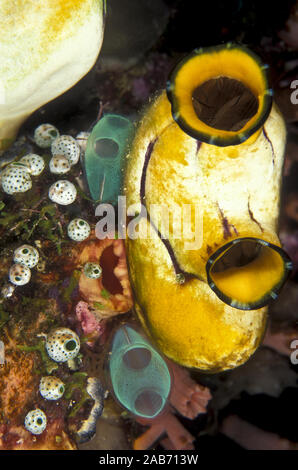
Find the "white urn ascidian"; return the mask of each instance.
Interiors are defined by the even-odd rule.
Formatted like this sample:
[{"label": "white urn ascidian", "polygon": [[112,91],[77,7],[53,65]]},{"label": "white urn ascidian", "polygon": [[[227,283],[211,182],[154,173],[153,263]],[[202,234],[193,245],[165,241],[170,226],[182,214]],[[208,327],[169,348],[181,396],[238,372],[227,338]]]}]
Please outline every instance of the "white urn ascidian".
[{"label": "white urn ascidian", "polygon": [[78,162],[80,155],[80,147],[76,140],[72,136],[66,135],[62,135],[53,141],[51,147],[51,151],[53,155],[57,155],[57,154],[66,156],[71,166],[74,165]]},{"label": "white urn ascidian", "polygon": [[74,185],[70,181],[66,180],[60,180],[51,185],[49,189],[49,198],[54,202],[61,205],[68,205],[74,202],[76,198],[77,195],[77,191]]},{"label": "white urn ascidian", "polygon": [[41,378],[41,379],[39,387],[39,390],[42,397],[48,400],[56,400],[60,399],[63,395],[65,391],[65,387],[63,381],[58,378],[54,376],[45,376]]},{"label": "white urn ascidian", "polygon": [[50,159],[49,166],[50,172],[54,174],[64,174],[70,171],[71,167],[69,161],[65,155],[61,155],[57,154]]},{"label": "white urn ascidian", "polygon": [[30,432],[35,435],[38,435],[42,433],[45,429],[47,425],[47,419],[45,414],[42,410],[38,409],[36,409],[29,412],[28,413],[25,418],[25,428]]},{"label": "white urn ascidian", "polygon": [[2,170],[0,175],[1,177],[1,184],[3,191],[7,194],[11,195],[15,193],[22,193],[30,190],[32,186],[32,182],[26,165],[18,164],[20,165],[12,164],[6,167]]},{"label": "white urn ascidian", "polygon": [[16,249],[14,252],[14,262],[17,263],[24,265],[31,269],[32,268],[36,266],[39,260],[39,255],[38,250],[34,247],[30,245],[24,244]]},{"label": "white urn ascidian", "polygon": [[31,153],[26,155],[20,159],[20,163],[24,163],[27,167],[30,174],[34,176],[37,176],[41,174],[45,167],[45,163],[44,158],[36,154]]},{"label": "white urn ascidian", "polygon": [[31,273],[30,268],[20,263],[16,263],[11,266],[11,267],[9,271],[9,279],[11,283],[18,286],[22,286],[30,282],[31,277]]},{"label": "white urn ascidian", "polygon": [[34,140],[37,146],[41,147],[42,148],[47,148],[51,147],[52,142],[59,136],[59,132],[57,128],[54,126],[50,124],[42,124],[36,128],[34,134]]},{"label": "white urn ascidian", "polygon": [[47,335],[46,344],[46,348],[47,352],[51,359],[57,362],[65,362],[77,356],[79,352],[80,348],[80,342],[79,338],[74,331],[63,327],[61,327],[54,330],[49,334]]},{"label": "white urn ascidian", "polygon": [[97,279],[101,276],[102,272],[102,269],[98,263],[90,262],[89,262],[85,264],[84,268],[84,272],[85,276],[91,279]]},{"label": "white urn ascidian", "polygon": [[77,218],[72,220],[69,224],[67,228],[68,235],[72,240],[77,241],[82,241],[88,238],[89,235],[91,230],[88,222],[80,218]]}]

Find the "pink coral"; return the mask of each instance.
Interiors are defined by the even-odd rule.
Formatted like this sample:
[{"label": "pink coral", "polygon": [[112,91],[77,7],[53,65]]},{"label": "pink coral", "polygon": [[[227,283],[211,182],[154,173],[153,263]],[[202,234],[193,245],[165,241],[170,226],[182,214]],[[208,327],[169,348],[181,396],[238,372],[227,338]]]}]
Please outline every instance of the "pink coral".
[{"label": "pink coral", "polygon": [[292,8],[292,12],[291,10],[290,16],[287,21],[284,29],[281,31],[279,33],[280,38],[289,46],[294,49],[298,50],[298,3],[297,0],[295,4]]},{"label": "pink coral", "polygon": [[298,270],[298,232],[296,229],[294,232],[290,232],[284,231],[280,233],[280,238],[282,242],[283,247],[290,257],[293,263],[293,274],[295,274]]},{"label": "pink coral", "polygon": [[99,321],[94,314],[90,311],[89,306],[86,302],[80,300],[76,306],[76,316],[80,323],[82,328],[85,335],[88,335],[93,339],[86,344],[92,345],[95,340],[104,333],[105,327],[105,321]]},{"label": "pink coral", "polygon": [[190,419],[194,419],[199,413],[205,413],[208,402],[212,397],[208,388],[204,387],[192,380],[188,370],[177,365],[171,362],[167,362],[173,374],[173,384],[170,397],[170,402],[176,410],[177,410],[184,416]]},{"label": "pink coral", "polygon": [[168,437],[159,442],[166,450],[190,450],[194,449],[193,442],[195,439],[183,426],[175,416],[174,408],[181,414],[189,419],[193,419],[200,413],[205,413],[208,402],[211,398],[211,394],[207,388],[203,387],[192,380],[187,369],[181,367],[168,360],[168,366],[172,372],[173,380],[172,388],[169,400],[170,404],[162,414],[151,420],[139,418],[136,419],[137,422],[146,426],[150,426],[148,430],[135,440],[134,445],[134,450],[144,450],[152,446],[162,435],[167,434]]},{"label": "pink coral", "polygon": [[298,330],[281,331],[276,333],[272,333],[268,327],[263,341],[263,345],[270,347],[274,349],[281,354],[289,357],[292,351],[291,346],[292,341],[298,338]]},{"label": "pink coral", "polygon": [[243,420],[236,416],[233,415],[228,417],[224,420],[220,431],[246,449],[253,450],[297,450],[298,444],[285,439],[274,433],[262,430],[259,428]]},{"label": "pink coral", "polygon": [[193,444],[192,444],[195,438],[189,433],[172,413],[172,412],[169,408],[165,413],[151,420],[148,420],[137,418],[136,421],[144,425],[150,425],[149,429],[134,441],[134,450],[144,450],[150,448],[165,432],[168,436],[168,438],[160,443],[164,443],[167,449],[178,450],[190,450],[194,449]]}]

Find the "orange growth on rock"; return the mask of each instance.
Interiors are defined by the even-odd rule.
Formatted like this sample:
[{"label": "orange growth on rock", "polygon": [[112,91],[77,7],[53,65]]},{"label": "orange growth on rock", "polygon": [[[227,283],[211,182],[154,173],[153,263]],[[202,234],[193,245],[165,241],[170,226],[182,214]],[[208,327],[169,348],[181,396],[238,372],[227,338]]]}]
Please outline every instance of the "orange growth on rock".
[{"label": "orange growth on rock", "polygon": [[2,416],[6,419],[12,420],[20,414],[20,403],[24,409],[31,399],[36,389],[36,374],[34,374],[34,369],[36,361],[36,353],[24,353],[17,349],[15,341],[9,336],[6,330],[5,349],[5,364],[0,369],[0,400]]}]

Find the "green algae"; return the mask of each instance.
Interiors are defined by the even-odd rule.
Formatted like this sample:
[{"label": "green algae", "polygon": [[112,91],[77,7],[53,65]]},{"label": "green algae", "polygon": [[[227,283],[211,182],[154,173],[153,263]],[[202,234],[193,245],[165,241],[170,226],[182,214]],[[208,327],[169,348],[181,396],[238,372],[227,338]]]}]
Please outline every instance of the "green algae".
[{"label": "green algae", "polygon": [[11,146],[14,141],[14,138],[3,138],[5,139],[0,139],[0,150],[5,150],[9,147]]},{"label": "green algae", "polygon": [[84,386],[86,386],[86,382],[87,374],[86,372],[76,372],[72,374],[72,381],[71,381],[65,385],[65,391],[64,395],[66,399],[71,399],[71,397],[75,389],[79,388],[80,389]]},{"label": "green algae", "polygon": [[94,203],[98,203],[101,201],[99,200],[95,201],[86,194],[79,186],[79,185],[75,188],[77,188],[77,191],[82,198],[90,202]]},{"label": "green algae", "polygon": [[8,229],[5,234],[7,236],[12,232],[22,240],[28,242],[35,234],[38,229],[40,235],[45,239],[49,240],[55,244],[58,254],[61,255],[62,251],[62,244],[67,243],[64,234],[60,219],[59,209],[53,204],[46,204],[39,210],[35,209],[43,200],[39,196],[35,196],[35,199],[28,194],[26,199],[21,201],[23,205],[22,210],[17,210],[12,213],[3,211],[0,210],[0,226]]},{"label": "green algae", "polygon": [[42,362],[43,362],[43,366],[44,372],[45,370],[47,374],[51,374],[54,370],[58,369],[58,364],[50,359],[47,353],[44,340],[41,339],[37,344],[29,346],[30,345],[17,345],[18,349],[24,352],[37,352],[40,354]]},{"label": "green algae", "polygon": [[10,317],[9,313],[6,312],[1,304],[0,305],[0,329],[8,322]]},{"label": "green algae", "polygon": [[56,246],[57,251],[60,256],[62,252],[62,244],[67,242],[64,239],[64,235],[63,231],[62,226],[59,220],[59,214],[57,208],[54,204],[49,204],[43,207],[42,207],[38,216],[33,223],[30,230],[27,230],[27,234],[24,238],[28,241],[32,236],[36,229],[38,229],[44,237],[48,240],[52,241]]},{"label": "green algae", "polygon": [[0,225],[6,227],[10,225],[13,222],[17,220],[21,217],[21,215],[17,213],[11,214],[4,212],[2,212],[2,216],[0,219]]},{"label": "green algae", "polygon": [[66,384],[64,397],[69,400],[71,400],[72,396],[75,391],[79,389],[81,397],[80,399],[71,410],[69,414],[70,418],[75,416],[85,403],[86,401],[91,399],[91,398],[86,389],[87,385],[87,373],[83,372],[75,372],[72,376],[72,381]]},{"label": "green algae", "polygon": [[110,298],[110,294],[106,289],[102,289],[101,291],[101,295],[104,299],[108,299]]},{"label": "green algae", "polygon": [[13,315],[13,320],[17,322],[22,321],[22,324],[19,324],[19,327],[24,326],[29,326],[32,322],[33,318],[37,316],[41,312],[45,314],[47,318],[47,322],[50,326],[55,323],[55,319],[53,315],[49,311],[49,299],[41,297],[28,297],[23,295],[20,298],[18,303],[14,306]]},{"label": "green algae", "polygon": [[53,315],[49,310],[49,300],[45,298],[31,297],[22,296],[20,297],[18,302],[12,305],[7,301],[0,305],[0,330],[8,321],[14,324],[18,324],[18,336],[22,338],[24,337],[24,333],[31,324],[35,317],[41,312],[45,314],[46,319],[41,326],[48,328],[52,326],[56,321]]},{"label": "green algae", "polygon": [[[51,231],[53,228],[53,224],[52,219],[56,213],[55,206],[51,204],[50,205],[44,206],[40,211],[40,213],[38,217],[33,223],[31,228],[28,233],[28,237],[27,239],[31,238],[34,232],[37,228],[43,222],[48,222],[48,223],[44,229],[44,231],[47,235],[51,235]],[[50,220],[46,217],[48,216],[52,218]]]},{"label": "green algae", "polygon": [[93,305],[95,309],[99,309],[100,310],[105,308],[105,307],[102,303],[98,302],[93,302]]},{"label": "green algae", "polygon": [[70,278],[69,284],[67,288],[64,291],[62,295],[64,300],[67,302],[70,302],[71,300],[71,296],[73,292],[77,286],[81,275],[81,271],[77,270],[74,270]]}]

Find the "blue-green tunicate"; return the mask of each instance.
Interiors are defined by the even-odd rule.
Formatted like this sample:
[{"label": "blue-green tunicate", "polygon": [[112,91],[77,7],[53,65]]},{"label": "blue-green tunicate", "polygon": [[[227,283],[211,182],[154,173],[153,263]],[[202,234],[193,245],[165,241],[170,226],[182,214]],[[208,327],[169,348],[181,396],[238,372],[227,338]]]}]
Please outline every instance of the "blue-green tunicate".
[{"label": "blue-green tunicate", "polygon": [[127,149],[133,133],[133,125],[128,119],[116,114],[107,114],[102,117],[94,127],[88,139],[86,151],[83,160],[83,165],[89,191],[91,196],[94,201],[99,201],[103,203],[117,204],[117,198],[120,193],[122,181],[123,166]]},{"label": "blue-green tunicate", "polygon": [[171,376],[165,360],[161,356],[146,339],[130,326],[125,325],[118,329],[112,341],[109,363],[109,370],[111,382],[115,396],[121,405],[137,416],[148,418],[152,418],[160,414],[167,402],[171,387]]}]

